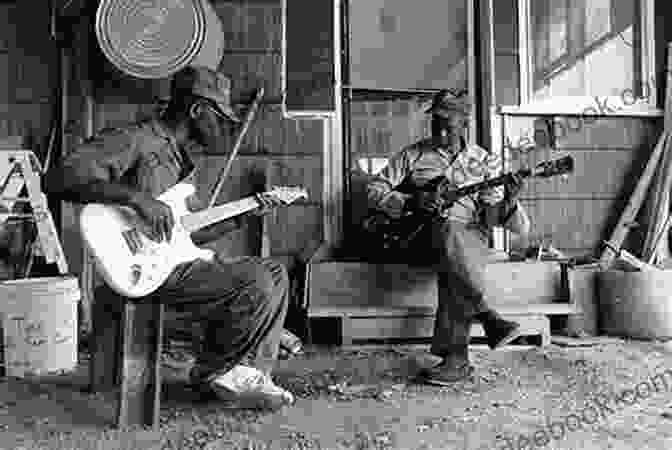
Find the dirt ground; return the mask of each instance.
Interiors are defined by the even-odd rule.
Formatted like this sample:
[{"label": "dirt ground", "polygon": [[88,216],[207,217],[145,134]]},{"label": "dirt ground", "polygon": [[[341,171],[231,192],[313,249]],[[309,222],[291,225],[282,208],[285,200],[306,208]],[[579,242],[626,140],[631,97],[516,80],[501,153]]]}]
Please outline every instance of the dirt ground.
[{"label": "dirt ground", "polygon": [[86,394],[87,362],[84,356],[75,375],[37,380],[3,379],[0,383],[0,449],[116,449],[255,449],[480,449],[672,449],[672,345],[660,343],[613,340],[589,347],[567,347],[552,345],[544,348],[515,346],[493,352],[482,346],[474,346],[470,355],[477,370],[472,379],[444,388],[419,385],[411,380],[422,358],[423,348],[406,346],[342,351],[310,350],[305,356],[280,362],[275,379],[298,395],[296,406],[274,413],[244,412],[224,409],[220,403],[199,401],[181,382],[179,372],[166,373],[160,430],[115,431],[111,426],[114,410],[113,396]]}]

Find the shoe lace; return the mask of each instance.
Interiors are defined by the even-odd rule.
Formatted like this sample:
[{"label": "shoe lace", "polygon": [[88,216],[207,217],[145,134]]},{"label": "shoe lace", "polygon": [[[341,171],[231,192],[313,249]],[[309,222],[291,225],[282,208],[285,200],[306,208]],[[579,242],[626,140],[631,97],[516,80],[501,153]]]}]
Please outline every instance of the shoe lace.
[{"label": "shoe lace", "polygon": [[249,374],[241,377],[240,381],[239,379],[240,384],[246,386],[247,388],[256,387],[264,387],[273,386],[273,383],[271,379],[267,374],[261,373],[257,373],[255,374]]}]

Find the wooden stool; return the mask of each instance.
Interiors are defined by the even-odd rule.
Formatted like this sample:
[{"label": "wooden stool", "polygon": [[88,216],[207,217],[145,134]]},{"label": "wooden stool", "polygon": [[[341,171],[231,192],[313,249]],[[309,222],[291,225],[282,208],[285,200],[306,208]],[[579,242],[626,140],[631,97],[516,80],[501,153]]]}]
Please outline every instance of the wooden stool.
[{"label": "wooden stool", "polygon": [[120,296],[105,286],[96,290],[92,311],[92,325],[90,383],[90,392],[116,391],[118,400],[116,418],[116,427],[121,428],[136,425],[158,427],[159,422],[161,386],[160,365],[160,358],[162,351],[165,308],[162,304],[138,301]]}]

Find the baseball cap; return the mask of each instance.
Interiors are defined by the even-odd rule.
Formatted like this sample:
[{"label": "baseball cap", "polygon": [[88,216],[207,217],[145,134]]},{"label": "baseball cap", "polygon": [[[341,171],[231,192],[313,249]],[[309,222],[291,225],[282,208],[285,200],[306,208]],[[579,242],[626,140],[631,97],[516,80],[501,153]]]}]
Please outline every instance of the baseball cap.
[{"label": "baseball cap", "polygon": [[171,95],[174,96],[180,95],[186,92],[210,100],[213,105],[223,115],[235,122],[241,122],[241,120],[231,106],[231,82],[229,78],[222,73],[214,71],[210,68],[199,66],[189,66],[174,74],[171,85]]},{"label": "baseball cap", "polygon": [[444,89],[435,94],[431,105],[425,112],[429,114],[435,114],[441,116],[445,116],[457,113],[468,115],[471,113],[471,102],[466,90],[463,90],[455,93],[448,89]]}]

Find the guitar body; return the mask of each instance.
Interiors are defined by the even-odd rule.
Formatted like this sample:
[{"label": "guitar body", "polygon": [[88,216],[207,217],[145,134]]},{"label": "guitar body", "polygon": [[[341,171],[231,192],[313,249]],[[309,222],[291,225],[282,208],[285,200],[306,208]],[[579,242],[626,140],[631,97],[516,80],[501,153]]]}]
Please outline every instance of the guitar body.
[{"label": "guitar body", "polygon": [[[160,287],[179,264],[200,258],[211,259],[214,253],[210,250],[201,249],[194,245],[189,233],[182,225],[180,219],[189,213],[186,200],[196,190],[192,184],[181,183],[176,185],[157,198],[170,206],[175,219],[175,225],[172,231],[171,241],[158,243],[149,239],[143,231],[146,227],[136,213],[130,208],[112,205],[96,204],[88,204],[82,210],[80,217],[80,228],[84,241],[96,260],[98,270],[109,286],[122,295],[133,298],[146,296]],[[124,236],[133,233],[142,243],[140,251],[133,252]]]}]

